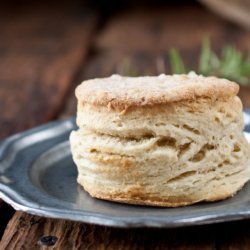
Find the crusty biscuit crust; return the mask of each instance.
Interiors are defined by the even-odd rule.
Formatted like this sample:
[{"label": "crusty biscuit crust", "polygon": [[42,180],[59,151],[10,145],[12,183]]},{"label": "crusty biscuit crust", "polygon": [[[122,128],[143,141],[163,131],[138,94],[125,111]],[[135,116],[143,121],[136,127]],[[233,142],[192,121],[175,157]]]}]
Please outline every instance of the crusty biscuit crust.
[{"label": "crusty biscuit crust", "polygon": [[170,197],[166,199],[162,199],[161,197],[155,198],[135,196],[131,196],[130,194],[122,193],[124,194],[119,193],[115,194],[107,193],[97,190],[90,188],[80,181],[78,181],[82,188],[87,192],[94,198],[121,203],[127,203],[125,204],[148,206],[166,207],[170,207],[170,208],[187,206],[201,202],[211,202],[220,200],[224,200],[235,195],[235,194],[241,190],[245,183],[241,183],[237,189],[238,190],[232,190],[225,192],[221,192],[218,189],[218,193],[214,194],[209,197],[204,198],[200,197]]},{"label": "crusty biscuit crust", "polygon": [[94,79],[85,81],[76,88],[76,95],[79,102],[83,104],[86,103],[97,106],[105,106],[112,110],[121,111],[125,110],[129,107],[134,107],[160,104],[164,104],[183,101],[193,101],[198,98],[221,99],[236,95],[239,90],[239,86],[235,83],[225,79],[221,79],[214,77],[205,77],[194,74],[189,74],[187,75],[161,75],[157,77],[147,76],[149,77],[123,77],[118,75],[114,75],[108,78]]}]

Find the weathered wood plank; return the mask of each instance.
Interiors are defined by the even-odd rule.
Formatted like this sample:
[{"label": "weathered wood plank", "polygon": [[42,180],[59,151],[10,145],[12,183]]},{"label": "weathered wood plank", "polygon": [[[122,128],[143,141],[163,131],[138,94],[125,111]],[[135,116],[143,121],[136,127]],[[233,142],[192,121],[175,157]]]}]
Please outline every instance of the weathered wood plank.
[{"label": "weathered wood plank", "polygon": [[[12,134],[48,121],[56,117],[61,109],[67,96],[69,90],[79,70],[83,66],[88,54],[89,49],[96,27],[98,16],[96,12],[73,4],[69,6],[63,3],[59,5],[36,3],[22,6],[4,5],[1,2],[0,13],[0,103],[0,139]],[[9,219],[13,213],[13,209],[0,201],[0,238]]]},{"label": "weathered wood plank", "polygon": [[249,110],[250,106],[250,87],[242,87],[240,88],[239,97],[241,98],[243,105],[244,108],[248,108]]},{"label": "weathered wood plank", "polygon": [[31,9],[29,7],[18,10],[14,8],[11,14],[3,8],[0,9],[0,32],[1,36],[0,43],[0,110],[1,124],[0,139],[8,135],[34,126],[52,119],[56,117],[61,108],[65,98],[76,75],[86,59],[93,32],[96,26],[97,16],[93,12],[83,9],[79,9],[75,6],[67,8],[60,5],[46,7],[41,4]]},{"label": "weathered wood plank", "polygon": [[[204,236],[198,242],[194,239],[189,240],[177,231],[149,229],[117,229],[105,227],[89,225],[88,224],[58,220],[47,219],[17,212],[9,223],[2,240],[1,245],[2,249],[27,249],[39,249],[41,245],[41,237],[46,236],[54,236],[58,238],[57,242],[50,249],[144,249],[145,247],[149,249],[171,249],[175,246],[175,249],[212,249],[212,246]],[[190,230],[194,233],[193,229]]]},{"label": "weathered wood plank", "polygon": [[250,50],[249,40],[250,42],[250,31],[234,25],[226,21],[222,18],[208,11],[204,8],[198,5],[183,4],[181,5],[165,5],[157,8],[142,8],[127,10],[122,13],[111,18],[96,40],[96,48],[101,51],[108,50],[115,51],[136,52],[145,51],[149,54],[163,53],[168,49],[172,47],[180,48],[184,52],[188,50],[191,56],[188,58],[190,62],[195,58],[193,52],[197,52],[200,46],[202,39],[206,36],[210,37],[212,45],[216,50],[227,44],[233,44],[245,50]]},{"label": "weathered wood plank", "polygon": [[[49,249],[142,249],[180,249],[184,250],[193,249],[249,249],[250,243],[250,232],[249,221],[238,222],[223,224],[167,230],[168,229],[151,229],[147,228],[135,229],[124,229],[108,227],[96,226],[83,223],[60,220],[48,219],[26,214],[21,212],[16,212],[9,224],[6,230],[1,243],[0,249],[38,249],[42,246],[46,249],[46,244],[53,244]],[[44,236],[52,236],[48,238],[44,238]]]}]

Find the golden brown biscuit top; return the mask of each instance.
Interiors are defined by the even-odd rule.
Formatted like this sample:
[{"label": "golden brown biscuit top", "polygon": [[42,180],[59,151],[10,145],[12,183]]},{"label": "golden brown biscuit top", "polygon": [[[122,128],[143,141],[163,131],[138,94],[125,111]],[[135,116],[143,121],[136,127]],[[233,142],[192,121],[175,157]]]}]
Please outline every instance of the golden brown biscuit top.
[{"label": "golden brown biscuit top", "polygon": [[218,99],[227,98],[236,95],[239,90],[239,86],[234,82],[224,79],[213,77],[205,77],[191,72],[187,75],[166,75],[138,77],[125,77],[118,75],[113,75],[107,78],[99,78],[85,81],[76,88],[76,96],[81,103],[86,103],[97,106],[106,106],[112,109],[119,110],[121,111],[132,106],[141,106],[161,104],[184,101],[194,101],[198,98]]}]

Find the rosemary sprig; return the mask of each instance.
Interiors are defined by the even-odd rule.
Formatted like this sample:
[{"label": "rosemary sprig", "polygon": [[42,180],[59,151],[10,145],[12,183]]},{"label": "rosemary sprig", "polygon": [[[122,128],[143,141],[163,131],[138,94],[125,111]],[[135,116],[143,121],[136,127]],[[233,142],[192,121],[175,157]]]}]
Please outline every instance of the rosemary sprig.
[{"label": "rosemary sprig", "polygon": [[138,75],[138,71],[132,64],[131,58],[127,57],[121,62],[123,63],[119,64],[116,70],[117,73],[122,75],[129,76],[136,76]]},{"label": "rosemary sprig", "polygon": [[187,73],[186,72],[186,68],[183,62],[183,60],[180,54],[177,50],[177,49],[172,48],[169,52],[170,64],[172,71],[173,72],[177,74]]},{"label": "rosemary sprig", "polygon": [[211,55],[210,42],[206,37],[203,41],[201,51],[199,63],[199,72],[205,75],[208,74],[211,61]]},{"label": "rosemary sprig", "polygon": [[[198,73],[206,76],[211,75],[229,79],[237,82],[241,85],[250,86],[250,50],[247,56],[243,56],[242,52],[238,50],[233,46],[226,45],[222,50],[219,55],[214,52],[211,47],[209,38],[205,37],[202,42],[198,65],[196,69],[191,69]],[[182,57],[180,53],[175,47],[169,50],[168,56],[169,54],[170,67],[171,73],[176,74],[184,74],[191,70],[186,66]],[[136,76],[140,74],[138,70],[129,58],[125,58],[121,64],[117,68],[117,72],[123,75],[132,76]],[[160,71],[164,71],[164,60],[161,60]]]},{"label": "rosemary sprig", "polygon": [[[248,57],[244,58],[241,51],[237,50],[234,46],[230,46],[228,45],[223,48],[220,56],[217,55],[211,48],[210,42],[208,38],[204,38],[201,46],[201,50],[199,60],[199,64],[196,70],[198,74],[209,75],[213,75],[233,80],[237,82],[242,85],[250,85],[250,51]],[[183,60],[179,52],[174,48],[175,53],[173,54],[172,48],[169,52],[169,56],[170,62],[174,60],[175,64],[170,63],[172,73],[181,74],[187,72],[186,68],[183,62]]]}]

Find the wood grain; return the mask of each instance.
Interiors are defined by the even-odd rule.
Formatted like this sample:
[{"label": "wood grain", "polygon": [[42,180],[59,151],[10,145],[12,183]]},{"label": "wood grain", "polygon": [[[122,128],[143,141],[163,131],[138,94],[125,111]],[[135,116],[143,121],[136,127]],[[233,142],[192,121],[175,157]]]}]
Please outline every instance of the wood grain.
[{"label": "wood grain", "polygon": [[243,105],[244,108],[248,108],[249,110],[250,106],[250,87],[242,87],[240,88],[239,97],[241,98]]},{"label": "wood grain", "polygon": [[[75,222],[60,220],[42,218],[37,216],[30,215],[20,212],[16,212],[14,216],[8,225],[0,245],[1,249],[11,250],[14,249],[75,249],[167,249],[180,249],[184,250],[193,249],[236,249],[249,249],[250,243],[250,232],[249,221],[237,222],[232,223],[193,227],[178,229],[152,229],[148,228],[130,229],[126,229],[98,226]],[[41,238],[45,236],[51,236],[55,237],[56,241],[52,246],[47,247],[41,244]]]},{"label": "wood grain", "polygon": [[95,13],[84,9],[80,10],[75,7],[67,8],[59,6],[45,6],[41,4],[32,9],[28,8],[19,10],[13,9],[11,14],[2,7],[0,11],[0,32],[1,36],[0,43],[0,112],[1,122],[0,139],[8,135],[48,121],[56,117],[62,107],[65,98],[75,77],[79,70],[83,66],[89,50],[89,46],[96,26],[97,17]]},{"label": "wood grain", "polygon": [[[164,53],[168,49],[172,47],[178,48],[182,51],[191,51],[190,53],[200,48],[200,44],[205,35],[211,39],[212,44],[215,49],[219,49],[228,44],[233,44],[244,50],[250,50],[250,31],[244,29],[227,22],[222,18],[210,12],[198,5],[183,4],[181,5],[165,5],[160,7],[140,8],[127,9],[119,15],[115,15],[110,18],[107,24],[97,38],[95,43],[97,50],[102,51],[112,50],[113,51],[130,51],[137,53],[146,50],[147,54]],[[194,56],[190,56],[189,61],[194,60]]]},{"label": "wood grain", "polygon": [[[57,117],[63,105],[69,91],[79,70],[83,65],[88,55],[89,47],[95,31],[98,19],[98,14],[94,11],[81,6],[72,4],[69,6],[63,3],[59,5],[53,5],[46,3],[40,3],[24,5],[5,5],[1,2],[0,7],[0,35],[1,33],[0,45],[0,139],[12,134],[46,122]],[[14,210],[5,204],[0,199],[0,238],[8,221],[12,215]]]}]

